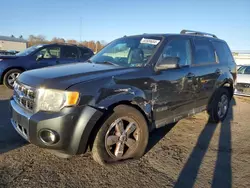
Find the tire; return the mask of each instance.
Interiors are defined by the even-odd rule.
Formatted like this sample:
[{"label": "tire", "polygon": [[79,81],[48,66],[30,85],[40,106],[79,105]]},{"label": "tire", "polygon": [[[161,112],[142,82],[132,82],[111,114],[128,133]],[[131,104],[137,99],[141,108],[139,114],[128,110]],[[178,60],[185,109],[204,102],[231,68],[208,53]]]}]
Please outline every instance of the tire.
[{"label": "tire", "polygon": [[[12,89],[13,89],[13,86],[14,82],[18,76],[22,73],[22,71],[18,69],[12,69],[7,72],[5,74],[3,78],[3,83],[7,88]],[[10,78],[12,81],[13,82],[10,82]]]},{"label": "tire", "polygon": [[[231,98],[229,93],[227,89],[223,87],[219,89],[215,95],[213,100],[212,102],[212,106],[209,112],[209,122],[214,123],[218,123],[224,121],[227,115],[230,103]],[[223,112],[222,110],[220,114],[219,111],[219,109],[224,103],[226,107],[223,106]],[[223,104],[222,105],[222,100],[226,100],[225,99],[227,100],[223,102]]]},{"label": "tire", "polygon": [[[137,159],[143,156],[147,147],[149,134],[147,122],[144,117],[139,111],[132,107],[127,105],[120,105],[115,107],[112,114],[107,118],[98,131],[94,140],[92,148],[92,155],[94,160],[100,164],[103,165],[114,163],[118,161],[122,161],[128,159]],[[120,147],[121,149],[123,144],[123,152],[120,152]],[[123,124],[123,130],[119,127]]]}]

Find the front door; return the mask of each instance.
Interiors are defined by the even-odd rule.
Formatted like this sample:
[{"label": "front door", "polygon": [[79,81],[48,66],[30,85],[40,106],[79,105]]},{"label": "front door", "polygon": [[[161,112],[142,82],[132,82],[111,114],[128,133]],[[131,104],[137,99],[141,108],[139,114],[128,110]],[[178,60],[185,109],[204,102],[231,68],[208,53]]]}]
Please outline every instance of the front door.
[{"label": "front door", "polygon": [[191,44],[189,38],[177,38],[169,41],[165,47],[159,61],[165,57],[179,57],[179,68],[173,69],[164,70],[157,73],[154,78],[156,86],[155,92],[153,93],[154,113],[154,118],[156,122],[156,127],[163,126],[168,123],[175,122],[189,114],[192,113],[195,107],[194,86],[194,75],[191,71],[190,66],[192,62]]},{"label": "front door", "polygon": [[[32,56],[31,57],[30,61],[31,61],[29,69],[33,69],[45,67],[52,66],[59,64],[60,53],[61,51],[60,47],[56,46],[51,46],[43,48],[37,52]],[[37,57],[41,56],[40,57],[40,58]]]}]

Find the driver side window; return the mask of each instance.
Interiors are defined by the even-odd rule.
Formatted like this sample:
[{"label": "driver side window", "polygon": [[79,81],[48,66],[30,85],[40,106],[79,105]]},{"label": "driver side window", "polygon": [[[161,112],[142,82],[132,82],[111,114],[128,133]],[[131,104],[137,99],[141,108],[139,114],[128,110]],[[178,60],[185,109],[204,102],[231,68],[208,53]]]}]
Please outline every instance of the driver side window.
[{"label": "driver side window", "polygon": [[43,59],[49,59],[56,58],[60,58],[60,47],[47,47],[45,48],[44,48],[37,52],[35,55],[36,59],[39,55],[42,55],[43,57]]},{"label": "driver side window", "polygon": [[173,57],[177,57],[180,59],[179,62],[179,66],[184,66],[191,65],[191,47],[190,40],[188,39],[175,39],[171,41],[166,45],[160,58]]}]

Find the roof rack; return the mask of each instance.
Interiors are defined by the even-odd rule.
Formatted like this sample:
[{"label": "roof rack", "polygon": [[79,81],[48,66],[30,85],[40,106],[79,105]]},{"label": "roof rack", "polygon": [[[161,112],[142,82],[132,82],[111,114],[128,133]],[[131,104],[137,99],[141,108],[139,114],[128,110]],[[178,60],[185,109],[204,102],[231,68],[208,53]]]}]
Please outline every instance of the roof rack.
[{"label": "roof rack", "polygon": [[217,36],[213,34],[202,32],[190,30],[183,30],[179,33],[182,34],[190,34],[204,36],[210,36],[214,38],[217,38]]}]

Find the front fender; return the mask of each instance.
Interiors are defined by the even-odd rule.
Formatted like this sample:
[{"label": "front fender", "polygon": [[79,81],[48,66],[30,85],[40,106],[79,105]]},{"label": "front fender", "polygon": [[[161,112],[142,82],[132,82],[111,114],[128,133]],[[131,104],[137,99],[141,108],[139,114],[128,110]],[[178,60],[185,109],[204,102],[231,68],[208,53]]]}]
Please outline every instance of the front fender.
[{"label": "front fender", "polygon": [[[128,93],[122,92],[108,97],[100,101],[99,102],[99,103],[94,106],[87,106],[82,112],[79,120],[76,127],[78,128],[74,130],[74,139],[70,146],[70,148],[78,148],[77,152],[76,150],[72,151],[72,153],[80,154],[85,152],[89,143],[91,143],[92,137],[91,139],[91,134],[94,130],[95,132],[95,127],[98,123],[98,122],[103,116],[110,106],[112,106],[116,104],[128,102],[133,105],[139,107],[146,117],[148,122],[151,122],[151,110],[152,108],[150,103],[146,101],[143,95],[136,95],[132,92],[133,93]],[[74,147],[77,146],[79,147]]]},{"label": "front fender", "polygon": [[150,118],[152,107],[151,101],[147,99],[147,97],[143,91],[135,89],[134,90],[130,89],[123,89],[116,91],[119,93],[116,93],[99,101],[96,105],[97,108],[106,109],[107,109],[111,106],[113,106],[120,103],[124,103],[128,102],[139,107],[144,113],[148,118]]}]

